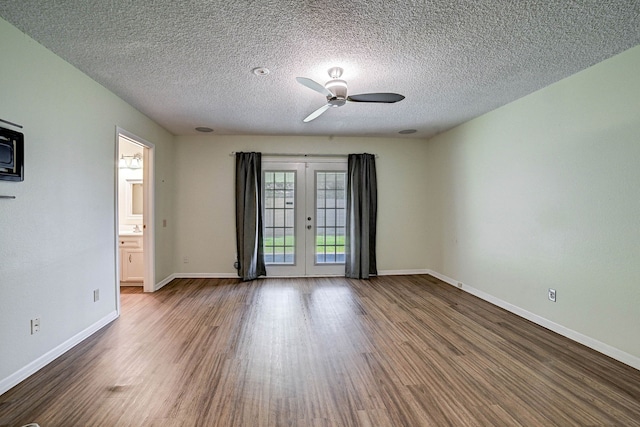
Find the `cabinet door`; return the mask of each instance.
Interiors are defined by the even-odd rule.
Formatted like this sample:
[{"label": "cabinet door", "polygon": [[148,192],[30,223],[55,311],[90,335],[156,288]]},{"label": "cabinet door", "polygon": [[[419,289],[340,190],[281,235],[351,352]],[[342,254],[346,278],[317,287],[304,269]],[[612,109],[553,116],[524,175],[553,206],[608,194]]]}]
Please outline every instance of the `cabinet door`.
[{"label": "cabinet door", "polygon": [[144,279],[144,274],[143,249],[134,249],[122,248],[122,263],[121,267],[122,271],[122,281],[129,281],[142,282]]}]

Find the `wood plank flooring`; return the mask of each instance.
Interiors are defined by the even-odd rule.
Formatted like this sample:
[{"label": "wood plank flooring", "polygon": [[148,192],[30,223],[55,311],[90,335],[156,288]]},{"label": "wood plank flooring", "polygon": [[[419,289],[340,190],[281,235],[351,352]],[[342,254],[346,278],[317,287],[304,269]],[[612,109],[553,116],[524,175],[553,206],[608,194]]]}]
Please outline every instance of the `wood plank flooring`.
[{"label": "wood plank flooring", "polygon": [[70,426],[558,426],[640,426],[640,372],[615,361],[428,276],[385,276],[366,281],[337,278],[268,279],[245,283],[232,279],[178,279],[152,295],[123,288],[121,317],[0,398],[0,426],[17,426],[36,421],[41,427]]}]

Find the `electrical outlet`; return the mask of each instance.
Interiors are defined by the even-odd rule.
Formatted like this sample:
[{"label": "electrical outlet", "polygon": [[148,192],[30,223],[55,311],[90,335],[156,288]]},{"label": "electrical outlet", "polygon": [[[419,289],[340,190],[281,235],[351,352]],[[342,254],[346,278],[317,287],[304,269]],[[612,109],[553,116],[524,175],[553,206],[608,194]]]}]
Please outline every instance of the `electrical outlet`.
[{"label": "electrical outlet", "polygon": [[31,333],[32,335],[40,331],[40,318],[33,318],[35,319],[31,319]]},{"label": "electrical outlet", "polygon": [[189,262],[189,258],[187,257],[183,257],[183,262],[184,264],[188,264]]},{"label": "electrical outlet", "polygon": [[93,292],[93,298],[94,302],[97,302],[99,299],[99,289],[95,289]]},{"label": "electrical outlet", "polygon": [[458,282],[457,286],[458,288],[462,288],[463,287],[463,283],[462,282]]},{"label": "electrical outlet", "polygon": [[556,290],[554,289],[549,288],[548,291],[548,299],[553,302],[556,302]]}]

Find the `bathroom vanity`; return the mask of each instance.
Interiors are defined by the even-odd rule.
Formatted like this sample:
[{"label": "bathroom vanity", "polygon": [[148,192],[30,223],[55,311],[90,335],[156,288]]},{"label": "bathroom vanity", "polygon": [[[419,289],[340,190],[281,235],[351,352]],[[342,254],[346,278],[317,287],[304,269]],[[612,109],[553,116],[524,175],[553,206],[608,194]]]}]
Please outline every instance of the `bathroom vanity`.
[{"label": "bathroom vanity", "polygon": [[143,237],[142,233],[135,233],[120,233],[119,238],[120,266],[120,276],[121,286],[142,286],[144,279],[143,243]]}]

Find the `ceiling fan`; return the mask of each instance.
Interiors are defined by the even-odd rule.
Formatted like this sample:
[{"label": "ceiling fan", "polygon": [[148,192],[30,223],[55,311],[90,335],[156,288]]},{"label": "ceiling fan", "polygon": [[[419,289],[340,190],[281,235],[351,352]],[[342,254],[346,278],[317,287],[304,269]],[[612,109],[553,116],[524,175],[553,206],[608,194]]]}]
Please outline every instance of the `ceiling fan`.
[{"label": "ceiling fan", "polygon": [[300,77],[295,78],[301,84],[326,96],[327,103],[307,116],[303,121],[306,123],[318,117],[328,109],[332,107],[342,107],[347,101],[354,102],[383,103],[395,103],[404,99],[404,96],[396,93],[370,93],[347,96],[347,85],[346,81],[340,79],[344,69],[338,67],[334,67],[328,70],[328,73],[331,78],[324,86],[308,78]]}]

